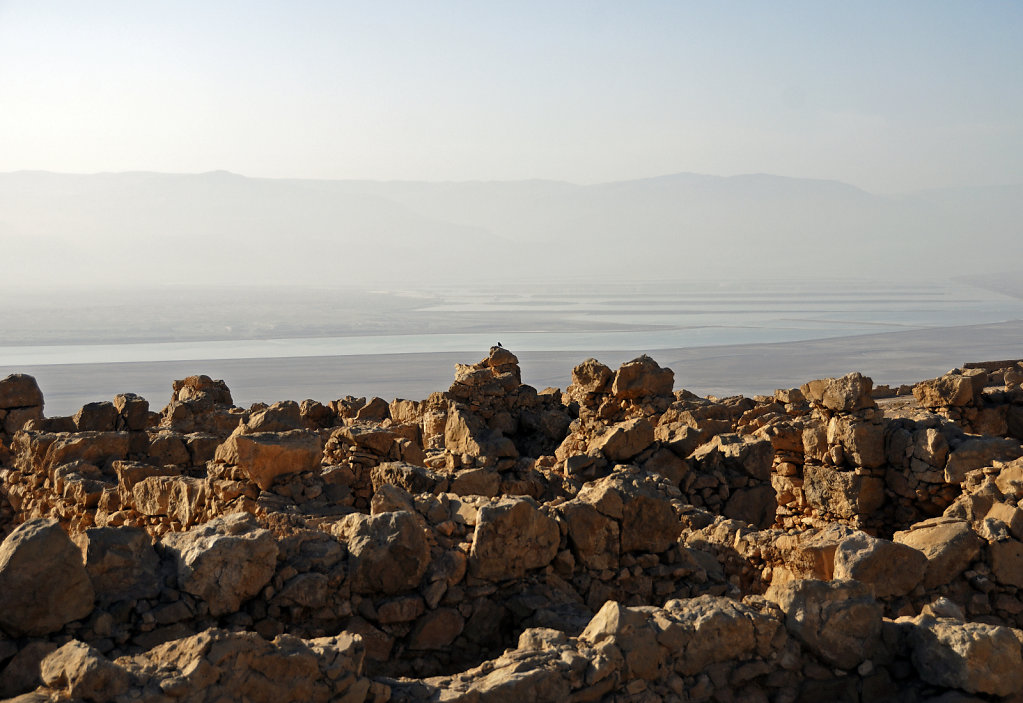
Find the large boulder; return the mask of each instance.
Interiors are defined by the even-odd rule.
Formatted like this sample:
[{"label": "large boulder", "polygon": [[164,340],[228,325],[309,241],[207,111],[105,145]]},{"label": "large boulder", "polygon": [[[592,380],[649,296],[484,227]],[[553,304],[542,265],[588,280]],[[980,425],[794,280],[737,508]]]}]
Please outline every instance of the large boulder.
[{"label": "large boulder", "polygon": [[77,640],[72,640],[47,656],[41,663],[40,672],[42,682],[48,687],[66,692],[71,698],[104,703],[125,692],[129,686],[129,676],[127,672],[111,662],[92,646]]},{"label": "large boulder", "polygon": [[649,447],[654,441],[654,427],[644,418],[635,418],[614,425],[592,441],[589,448],[603,453],[608,460],[614,463],[622,463],[631,459]]},{"label": "large boulder", "polygon": [[210,403],[229,406],[234,404],[230,390],[223,380],[215,380],[206,375],[196,375],[180,380],[175,380],[172,385],[173,389],[172,402],[188,402],[198,400],[208,400]]},{"label": "large boulder", "polygon": [[853,372],[839,378],[829,378],[814,380],[802,385],[800,389],[805,399],[809,402],[818,404],[834,412],[844,412],[848,413],[876,406],[871,393],[873,385],[872,379],[857,372]]},{"label": "large boulder", "polygon": [[966,522],[944,518],[934,518],[912,525],[909,530],[896,532],[893,536],[893,541],[916,549],[923,553],[928,560],[923,581],[924,588],[931,589],[946,584],[961,574],[977,556],[981,549],[982,541]]},{"label": "large boulder", "polygon": [[711,473],[715,471],[747,476],[761,482],[770,482],[771,470],[774,454],[770,440],[764,439],[757,439],[732,433],[722,433],[716,435],[693,451],[689,458],[698,473]]},{"label": "large boulder", "polygon": [[919,382],[913,388],[913,394],[916,400],[921,406],[929,408],[944,407],[959,407],[976,404],[983,389],[983,382],[980,376],[970,376],[958,373],[950,373],[940,377]]},{"label": "large boulder", "polygon": [[936,619],[927,615],[922,615],[912,619],[909,640],[912,650],[911,659],[922,679],[930,684],[976,693],[1007,696],[1023,691],[1023,660],[1021,656],[1020,633],[1009,628],[978,622],[964,622],[948,619]]},{"label": "large boulder", "polygon": [[614,376],[611,391],[615,398],[633,400],[639,398],[651,396],[670,396],[674,385],[674,372],[670,369],[660,367],[655,360],[646,355],[641,356],[622,365]]},{"label": "large boulder", "polygon": [[811,530],[795,535],[782,535],[774,542],[782,555],[784,563],[773,570],[772,583],[777,585],[796,579],[813,579],[829,581],[834,577],[835,555],[838,545],[846,538],[857,533],[852,528],[840,523],[832,523],[818,531]]},{"label": "large boulder", "polygon": [[620,539],[619,522],[603,514],[590,504],[576,498],[561,504],[557,508],[568,528],[569,544],[575,557],[585,568],[594,570],[617,569],[619,565]]},{"label": "large boulder", "polygon": [[656,679],[664,666],[666,651],[658,642],[658,633],[645,608],[629,608],[609,599],[591,620],[579,637],[581,641],[594,645],[609,641],[621,651],[625,661],[625,674],[628,679],[636,678],[649,680]]},{"label": "large boulder", "polygon": [[305,430],[295,430],[284,432],[263,432],[244,434],[238,429],[216,450],[215,461],[240,468],[260,489],[268,490],[278,476],[305,471],[313,471],[319,468],[322,455],[322,444],[318,433]]},{"label": "large boulder", "polygon": [[119,414],[113,403],[108,401],[86,403],[72,418],[76,428],[79,432],[88,431],[97,431],[102,432],[113,431],[117,429]]},{"label": "large boulder", "polygon": [[661,489],[666,487],[667,481],[663,479],[658,480],[649,475],[636,474],[628,471],[617,471],[610,476],[585,484],[577,496],[577,500],[591,505],[602,514],[618,521],[620,525],[620,552],[638,551],[658,553],[666,551],[675,544],[682,530],[682,524],[669,497]]},{"label": "large boulder", "polygon": [[880,643],[883,608],[872,596],[869,587],[856,581],[823,581],[807,579],[770,587],[765,595],[777,604],[785,614],[785,628],[814,654],[830,665],[846,670],[854,669],[871,656]]},{"label": "large boulder", "polygon": [[34,377],[24,374],[11,374],[0,380],[0,409],[6,409],[36,406],[42,406],[44,402],[42,393]]},{"label": "large boulder", "polygon": [[80,552],[55,519],[37,518],[21,524],[0,545],[0,628],[13,636],[41,636],[57,631],[67,623],[86,617],[93,610],[95,593]]},{"label": "large boulder", "polygon": [[43,460],[44,468],[50,470],[58,466],[76,461],[86,462],[101,467],[114,461],[127,459],[130,449],[130,438],[128,432],[90,432],[58,433],[46,450]]},{"label": "large boulder", "polygon": [[851,465],[869,468],[877,468],[885,464],[886,458],[884,435],[884,428],[880,425],[847,415],[836,415],[828,422],[827,439],[830,445],[841,444],[845,457]]},{"label": "large boulder", "polygon": [[168,516],[186,527],[198,521],[207,500],[207,484],[201,479],[182,476],[150,476],[143,479],[134,485],[132,491],[132,504],[138,513],[151,517]]},{"label": "large boulder", "polygon": [[349,515],[335,527],[335,533],[347,543],[350,556],[350,573],[353,592],[388,595],[416,589],[430,561],[430,548],[425,531],[413,514],[407,511],[393,511],[370,516],[355,514]]},{"label": "large boulder", "polygon": [[149,401],[133,393],[126,393],[115,396],[113,404],[123,424],[124,428],[130,431],[141,431],[149,425]]},{"label": "large boulder", "polygon": [[470,573],[476,577],[493,581],[523,577],[527,570],[544,567],[552,561],[557,554],[560,541],[560,530],[556,521],[538,508],[536,502],[527,497],[503,498],[492,505],[483,506],[478,510],[475,529],[469,560]]},{"label": "large boulder", "polygon": [[302,417],[299,404],[294,401],[281,401],[252,413],[242,424],[246,434],[273,432],[285,432],[298,429],[305,429],[305,424]]},{"label": "large boulder", "polygon": [[261,591],[274,575],[279,549],[271,532],[260,528],[254,517],[246,513],[237,513],[209,521],[186,532],[166,534],[160,542],[175,564],[179,589],[199,597],[207,603],[211,615],[218,616],[237,611],[241,604]]},{"label": "large boulder", "polygon": [[852,518],[858,515],[869,515],[881,507],[885,498],[885,488],[883,479],[853,471],[843,471],[834,467],[806,464],[804,468],[804,482],[803,489],[807,502],[822,511],[843,518]]},{"label": "large boulder", "polygon": [[448,411],[444,429],[444,446],[448,451],[458,454],[466,454],[473,456],[517,457],[518,453],[513,441],[500,432],[487,427],[479,416],[463,408],[455,406]]},{"label": "large boulder", "polygon": [[607,393],[609,383],[612,379],[613,373],[610,368],[593,358],[588,358],[573,368],[571,376],[572,380],[572,385],[568,391],[570,395],[581,393]]},{"label": "large boulder", "polygon": [[881,598],[906,595],[922,580],[927,566],[927,557],[917,549],[905,545],[873,537],[860,531],[843,539],[838,545],[834,555],[834,579],[853,579],[872,586],[875,596]]},{"label": "large boulder", "polygon": [[702,596],[687,600],[671,600],[664,604],[663,617],[654,617],[659,629],[658,640],[671,654],[675,670],[685,676],[696,675],[715,663],[746,658],[757,650],[759,644],[772,641],[774,632],[780,627],[777,621],[761,614],[741,603],[727,597]]}]

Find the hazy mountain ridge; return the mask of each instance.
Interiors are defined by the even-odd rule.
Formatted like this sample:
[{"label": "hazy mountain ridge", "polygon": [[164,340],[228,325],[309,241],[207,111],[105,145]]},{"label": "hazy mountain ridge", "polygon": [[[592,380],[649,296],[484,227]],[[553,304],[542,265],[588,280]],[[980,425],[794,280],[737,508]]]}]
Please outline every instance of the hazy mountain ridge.
[{"label": "hazy mountain ridge", "polygon": [[687,173],[593,185],[538,180],[505,182],[381,182],[249,178],[220,171],[198,174],[121,173],[80,175],[33,172],[0,173],[0,242],[15,265],[6,272],[7,284],[53,285],[116,277],[126,282],[284,282],[378,284],[397,280],[507,280],[571,270],[624,279],[681,275],[692,270],[729,277],[751,275],[926,274],[931,268],[949,275],[981,273],[989,263],[1023,253],[1018,223],[1023,221],[1023,187],[968,188],[894,196],[877,196],[845,183],[757,174],[723,177]]}]

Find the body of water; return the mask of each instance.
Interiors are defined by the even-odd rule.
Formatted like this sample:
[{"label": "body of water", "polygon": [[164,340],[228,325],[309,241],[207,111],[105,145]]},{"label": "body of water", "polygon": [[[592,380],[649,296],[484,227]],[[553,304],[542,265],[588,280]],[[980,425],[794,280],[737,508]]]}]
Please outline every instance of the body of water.
[{"label": "body of water", "polygon": [[408,313],[416,328],[444,328],[435,332],[244,339],[117,343],[117,330],[110,330],[111,343],[91,344],[0,345],[0,370],[30,365],[184,361],[227,359],[258,359],[481,351],[497,343],[520,352],[570,351],[591,355],[607,350],[647,350],[804,341],[884,332],[993,323],[1023,319],[1023,300],[971,286],[953,283],[872,285],[768,282],[754,286],[686,284],[617,288],[602,295],[598,290],[584,296],[522,291],[449,293]]}]

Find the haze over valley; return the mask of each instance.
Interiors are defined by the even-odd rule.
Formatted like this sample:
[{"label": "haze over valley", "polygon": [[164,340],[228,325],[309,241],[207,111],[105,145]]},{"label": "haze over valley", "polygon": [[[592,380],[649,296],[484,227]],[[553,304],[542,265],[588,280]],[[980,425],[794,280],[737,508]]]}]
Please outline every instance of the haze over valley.
[{"label": "haze over valley", "polygon": [[840,182],[758,175],[723,177],[683,174],[586,186],[554,181],[472,182],[437,183],[263,179],[222,172],[185,175],[134,173],[78,175],[37,172],[0,173],[0,216],[6,260],[13,262],[0,285],[26,289],[176,285],[225,286],[295,285],[399,288],[492,282],[541,284],[606,280],[617,283],[695,278],[796,280],[825,277],[866,280],[894,276],[930,281],[983,272],[1023,253],[1023,186],[950,189],[880,196]]}]

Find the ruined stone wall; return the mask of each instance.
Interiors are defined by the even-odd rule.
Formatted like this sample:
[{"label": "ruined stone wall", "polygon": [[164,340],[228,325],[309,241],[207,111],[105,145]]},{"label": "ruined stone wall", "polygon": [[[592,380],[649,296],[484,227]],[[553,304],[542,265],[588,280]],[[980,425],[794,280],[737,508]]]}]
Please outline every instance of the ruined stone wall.
[{"label": "ruined stone wall", "polygon": [[[1005,697],[1020,689],[1023,568],[1023,452],[1013,435],[977,436],[947,409],[1015,407],[1012,387],[977,392],[973,376],[925,382],[965,405],[933,405],[923,390],[911,407],[876,404],[870,379],[857,374],[816,381],[766,397],[713,399],[673,390],[675,374],[643,356],[614,371],[591,359],[577,366],[566,391],[525,387],[514,354],[497,347],[479,364],[458,366],[452,388],[421,401],[346,398],[236,408],[224,383],[200,376],[175,382],[171,402],[158,414],[136,395],[88,405],[72,418],[44,418],[41,396],[30,398],[40,410],[0,438],[0,514],[7,537],[0,549],[0,697],[42,686],[39,696],[62,690],[85,700],[206,700],[243,690],[250,700],[651,700],[923,700],[950,691]],[[19,377],[0,381],[0,399],[32,384]]]}]

